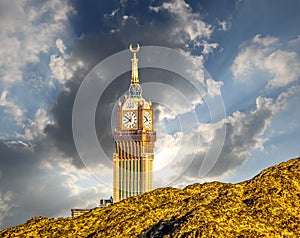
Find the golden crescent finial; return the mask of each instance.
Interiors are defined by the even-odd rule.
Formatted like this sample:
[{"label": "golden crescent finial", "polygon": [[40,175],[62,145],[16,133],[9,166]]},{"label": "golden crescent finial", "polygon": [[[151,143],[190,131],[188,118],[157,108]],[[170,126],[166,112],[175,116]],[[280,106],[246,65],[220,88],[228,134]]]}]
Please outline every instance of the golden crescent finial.
[{"label": "golden crescent finial", "polygon": [[132,44],[131,43],[129,48],[132,53],[137,53],[140,49],[140,47],[138,43],[137,44],[137,48],[135,49],[132,48]]}]

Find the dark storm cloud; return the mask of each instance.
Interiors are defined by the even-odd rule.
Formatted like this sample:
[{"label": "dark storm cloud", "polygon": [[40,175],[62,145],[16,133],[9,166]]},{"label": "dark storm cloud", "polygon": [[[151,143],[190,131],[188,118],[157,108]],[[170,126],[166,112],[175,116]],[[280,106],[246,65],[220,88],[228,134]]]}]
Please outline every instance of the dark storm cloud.
[{"label": "dark storm cloud", "polygon": [[[24,178],[28,175],[33,174],[34,169],[36,166],[37,162],[36,158],[36,154],[32,152],[32,151],[21,145],[16,144],[16,145],[11,142],[0,141],[0,160],[1,166],[0,165],[1,174],[1,188],[8,187],[8,185],[14,184],[18,188],[23,187],[19,183],[19,176]],[[14,175],[19,175],[17,176]]]},{"label": "dark storm cloud", "polygon": [[52,217],[57,215],[63,211],[69,212],[70,207],[80,203],[80,197],[70,197],[71,190],[63,185],[62,180],[63,176],[58,176],[50,171],[41,167],[43,161],[49,160],[51,153],[47,148],[51,146],[48,141],[41,140],[34,147],[28,147],[23,143],[16,141],[6,141],[0,140],[0,169],[1,173],[0,180],[0,229],[25,222],[35,216],[39,215]]},{"label": "dark storm cloud", "polygon": [[[72,128],[72,111],[75,98],[80,84],[89,71],[99,62],[109,56],[123,49],[122,43],[114,36],[98,33],[100,34],[89,36],[84,36],[78,41],[77,45],[73,51],[71,57],[69,64],[75,64],[76,61],[83,61],[84,67],[77,68],[72,79],[67,82],[66,86],[67,90],[62,91],[58,97],[56,104],[53,106],[52,111],[55,121],[55,125],[49,125],[45,131],[48,137],[56,146],[62,152],[67,156],[72,158],[75,165],[80,168],[83,164],[78,156],[73,139]],[[107,109],[100,105],[99,108],[99,113],[105,115],[107,111]],[[107,105],[110,99],[108,98],[107,100],[103,99],[103,105]],[[111,122],[106,120],[102,124],[108,125]],[[104,119],[101,116],[100,120]]]}]

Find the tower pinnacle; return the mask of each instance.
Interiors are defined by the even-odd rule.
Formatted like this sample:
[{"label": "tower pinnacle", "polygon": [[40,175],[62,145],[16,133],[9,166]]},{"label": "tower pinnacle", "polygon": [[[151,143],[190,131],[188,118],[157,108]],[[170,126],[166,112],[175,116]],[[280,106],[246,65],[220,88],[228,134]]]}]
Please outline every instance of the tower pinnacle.
[{"label": "tower pinnacle", "polygon": [[132,68],[131,83],[139,83],[138,72],[138,60],[136,56],[136,54],[140,49],[139,43],[138,45],[137,43],[137,48],[135,49],[134,50],[131,43],[129,48],[130,50],[133,54],[133,58],[131,59],[132,63]]}]

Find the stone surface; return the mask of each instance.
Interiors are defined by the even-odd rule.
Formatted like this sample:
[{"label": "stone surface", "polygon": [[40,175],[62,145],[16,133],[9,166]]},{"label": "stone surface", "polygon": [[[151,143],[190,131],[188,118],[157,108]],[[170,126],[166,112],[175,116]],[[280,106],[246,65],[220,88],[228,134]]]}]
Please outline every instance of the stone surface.
[{"label": "stone surface", "polygon": [[49,218],[37,217],[33,218],[22,225],[0,231],[0,237],[241,237],[300,237],[300,158],[296,158],[264,170],[252,179],[238,184],[228,184],[217,182],[190,185],[182,190],[174,188],[160,188],[148,193],[129,198],[106,208],[97,208],[88,213],[76,218]]}]

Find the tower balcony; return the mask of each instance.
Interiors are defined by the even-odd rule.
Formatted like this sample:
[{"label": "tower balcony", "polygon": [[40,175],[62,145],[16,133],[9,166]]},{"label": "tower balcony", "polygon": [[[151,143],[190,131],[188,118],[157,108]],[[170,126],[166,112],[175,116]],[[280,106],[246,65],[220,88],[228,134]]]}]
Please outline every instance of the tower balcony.
[{"label": "tower balcony", "polygon": [[116,130],[114,133],[114,137],[115,141],[138,141],[151,142],[155,142],[156,140],[156,131],[135,130],[125,130],[127,131],[120,130]]}]

